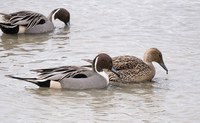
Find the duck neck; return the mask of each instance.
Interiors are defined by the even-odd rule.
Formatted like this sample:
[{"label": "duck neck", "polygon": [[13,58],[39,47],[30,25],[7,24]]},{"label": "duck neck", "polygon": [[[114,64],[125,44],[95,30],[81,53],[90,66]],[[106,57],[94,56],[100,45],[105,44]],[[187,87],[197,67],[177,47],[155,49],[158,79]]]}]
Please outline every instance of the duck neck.
[{"label": "duck neck", "polygon": [[104,70],[97,67],[98,61],[98,56],[95,61],[96,62],[92,64],[94,65],[93,68],[94,72],[95,72],[101,76],[105,79],[106,79],[107,85],[109,84],[109,79],[108,75]]},{"label": "duck neck", "polygon": [[152,62],[144,61],[150,68],[152,71],[152,77],[153,75],[152,79],[153,78],[156,72],[155,68]]},{"label": "duck neck", "polygon": [[107,85],[109,84],[109,78],[107,73],[103,71],[99,72],[97,72],[98,74],[102,76],[102,77],[106,79]]},{"label": "duck neck", "polygon": [[55,11],[52,11],[48,17],[49,20],[53,23],[55,19],[55,15],[59,10],[59,9]]},{"label": "duck neck", "polygon": [[150,68],[155,69],[155,68],[152,62],[149,62],[145,61],[145,62]]}]

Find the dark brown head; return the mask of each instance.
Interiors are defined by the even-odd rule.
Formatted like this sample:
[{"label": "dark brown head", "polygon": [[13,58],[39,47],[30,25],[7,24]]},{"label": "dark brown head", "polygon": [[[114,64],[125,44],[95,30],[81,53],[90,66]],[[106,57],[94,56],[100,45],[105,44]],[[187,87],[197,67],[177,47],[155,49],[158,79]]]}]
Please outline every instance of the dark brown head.
[{"label": "dark brown head", "polygon": [[103,72],[103,69],[107,69],[111,71],[117,75],[118,76],[120,75],[118,74],[113,66],[112,59],[110,56],[104,53],[102,53],[98,55],[94,58],[93,63],[93,70],[98,73],[101,72]]},{"label": "dark brown head", "polygon": [[54,10],[50,13],[49,19],[52,21],[53,19],[56,20],[54,19],[59,19],[61,21],[65,23],[65,25],[68,25],[70,21],[70,14],[66,9],[62,8],[58,8]]}]

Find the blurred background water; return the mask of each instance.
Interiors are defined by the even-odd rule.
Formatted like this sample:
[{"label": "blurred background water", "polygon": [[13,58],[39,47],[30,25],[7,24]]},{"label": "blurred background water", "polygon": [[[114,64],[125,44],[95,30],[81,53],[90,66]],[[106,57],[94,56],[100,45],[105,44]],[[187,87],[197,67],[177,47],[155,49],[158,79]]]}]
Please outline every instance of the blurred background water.
[{"label": "blurred background water", "polygon": [[[77,1],[73,0],[59,0],[37,1],[32,0],[28,1],[22,0],[2,0],[0,6],[0,12],[9,13],[24,10],[30,10],[42,13],[47,16],[54,8],[65,7],[71,14],[71,24],[70,28],[64,28],[62,22],[56,21],[56,28],[54,32],[48,34],[30,35],[7,35],[0,33],[0,76],[1,80],[0,85],[0,120],[3,123],[18,122],[102,122],[114,122],[155,123],[165,122],[166,123],[200,123],[200,83],[200,67],[199,63],[200,59],[200,11],[200,1],[182,0],[130,0],[126,1],[120,0],[95,0],[91,1],[81,0]],[[112,56],[129,54],[142,58],[145,51],[151,47],[157,47],[163,54],[165,63],[169,70],[168,76],[165,72],[159,65],[155,64],[157,72],[153,83],[146,83],[116,86],[110,86],[106,89],[100,90],[73,91],[65,90],[43,89],[31,84],[5,77],[5,75],[30,76],[37,76],[30,69],[54,67],[65,65],[81,65],[86,63],[80,59],[87,58],[94,58],[98,53],[103,52],[107,53]]]}]

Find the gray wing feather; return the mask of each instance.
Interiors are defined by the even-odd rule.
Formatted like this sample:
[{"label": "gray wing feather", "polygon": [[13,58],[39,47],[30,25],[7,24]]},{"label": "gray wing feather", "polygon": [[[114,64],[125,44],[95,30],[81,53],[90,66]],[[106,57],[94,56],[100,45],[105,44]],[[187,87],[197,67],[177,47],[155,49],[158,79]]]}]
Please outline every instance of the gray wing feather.
[{"label": "gray wing feather", "polygon": [[37,13],[30,11],[20,11],[18,12],[17,12],[9,14],[0,13],[0,14],[4,15],[5,23],[9,24],[14,25],[26,26],[27,29],[31,28],[40,23],[42,19],[43,20],[44,20],[45,23],[47,20],[47,18],[43,15],[39,13]]},{"label": "gray wing feather", "polygon": [[31,70],[39,73],[39,78],[37,79],[42,79],[55,80],[59,81],[65,78],[75,78],[79,76],[80,77],[86,77],[91,76],[92,71],[91,73],[87,68],[82,67],[70,66],[64,66],[60,67],[50,68],[45,69],[41,69]]}]

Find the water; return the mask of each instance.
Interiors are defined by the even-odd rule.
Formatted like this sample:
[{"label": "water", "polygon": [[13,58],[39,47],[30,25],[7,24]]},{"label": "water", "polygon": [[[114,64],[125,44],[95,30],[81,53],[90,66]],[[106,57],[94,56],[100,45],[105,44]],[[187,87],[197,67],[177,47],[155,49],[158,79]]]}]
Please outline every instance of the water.
[{"label": "water", "polygon": [[[200,67],[199,63],[200,57],[200,23],[200,1],[182,0],[142,0],[144,1],[136,0],[129,1],[117,0],[100,0],[89,1],[81,0],[77,1],[67,0],[32,1],[26,2],[25,0],[13,1],[2,0],[0,6],[0,11],[8,13],[23,10],[30,10],[40,12],[47,16],[54,8],[63,7],[69,10],[71,14],[71,29],[63,28],[63,24],[58,21],[56,23],[56,30],[50,34],[32,35],[5,35],[0,32],[1,37],[0,42],[0,76],[1,80],[0,85],[0,93],[0,119],[1,123],[20,122],[100,122],[121,122],[148,123],[158,123],[162,122],[169,123],[198,123],[200,120],[200,88],[199,82],[200,78]],[[127,85],[114,85],[102,90],[73,91],[48,89],[41,89],[34,85],[17,80],[6,78],[5,75],[29,76],[35,77],[36,74],[28,70],[39,68],[46,68],[54,66],[69,65],[80,65],[86,63],[80,59],[87,58],[92,58],[101,52],[105,52],[112,56],[129,54],[142,58],[144,51],[151,47],[156,47],[162,51],[165,63],[169,70],[168,76],[165,72],[159,65],[155,64],[157,73],[154,79],[155,83],[147,83]]]}]

